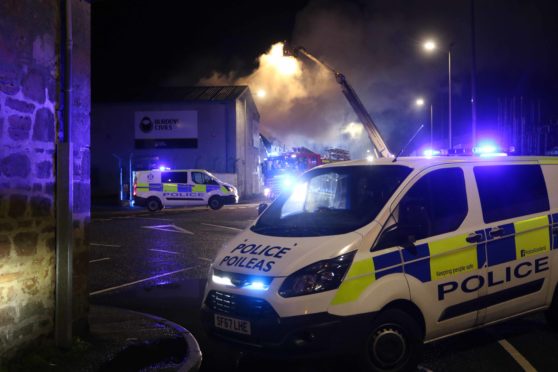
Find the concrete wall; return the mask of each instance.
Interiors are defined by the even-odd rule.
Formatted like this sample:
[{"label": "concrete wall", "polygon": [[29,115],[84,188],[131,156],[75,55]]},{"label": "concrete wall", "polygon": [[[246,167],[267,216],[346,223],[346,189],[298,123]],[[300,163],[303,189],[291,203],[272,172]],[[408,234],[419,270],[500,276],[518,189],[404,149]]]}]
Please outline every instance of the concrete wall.
[{"label": "concrete wall", "polygon": [[[239,173],[246,174],[245,163],[252,167],[257,161],[257,155],[246,163],[246,140],[238,137],[247,135],[243,129],[239,129],[236,124],[239,106],[244,113],[244,105],[238,101],[207,102],[201,101],[192,102],[104,103],[94,104],[92,120],[94,128],[92,132],[92,179],[93,197],[116,197],[119,186],[118,160],[113,154],[121,158],[125,168],[124,183],[128,183],[127,172],[130,155],[133,151],[133,164],[136,169],[144,169],[163,164],[175,169],[202,168],[216,174],[237,173],[232,179],[243,180]],[[134,112],[139,111],[166,111],[198,111],[198,148],[162,149],[134,149]],[[251,129],[257,131],[257,121],[252,120]],[[248,107],[251,119],[256,117]],[[249,186],[248,193],[253,194],[253,187]],[[240,142],[243,152],[237,150]],[[246,190],[238,188],[244,196]],[[253,173],[253,168],[247,172]],[[254,156],[251,152],[247,156]]]},{"label": "concrete wall", "polygon": [[[57,114],[59,102],[60,2],[56,0],[0,0],[0,363],[41,336],[52,334],[54,322],[55,256],[55,177]],[[90,4],[76,0],[73,2],[74,14],[74,81],[73,117],[76,123],[75,137],[75,202],[76,264],[74,317],[77,324],[86,325],[87,297],[86,279],[87,267],[87,252],[86,225],[89,219],[89,77],[90,73],[89,36]]]},{"label": "concrete wall", "polygon": [[261,185],[262,185],[259,167],[259,146],[260,142],[259,135],[259,115],[255,109],[255,105],[251,101],[251,96],[245,93],[236,101],[236,145],[237,149],[236,158],[238,185],[239,190],[243,190],[243,196],[250,196],[256,194],[261,193]]}]

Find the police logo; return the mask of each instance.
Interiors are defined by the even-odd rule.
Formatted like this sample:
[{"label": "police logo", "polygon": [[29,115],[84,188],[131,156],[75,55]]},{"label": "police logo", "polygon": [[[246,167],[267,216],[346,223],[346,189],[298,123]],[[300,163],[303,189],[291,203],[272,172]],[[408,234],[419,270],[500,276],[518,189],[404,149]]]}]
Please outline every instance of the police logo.
[{"label": "police logo", "polygon": [[140,130],[145,133],[148,133],[152,131],[153,129],[153,123],[151,119],[148,117],[146,116],[142,118],[139,124]]},{"label": "police logo", "polygon": [[149,181],[152,181],[154,179],[154,175],[150,173],[147,177]]}]

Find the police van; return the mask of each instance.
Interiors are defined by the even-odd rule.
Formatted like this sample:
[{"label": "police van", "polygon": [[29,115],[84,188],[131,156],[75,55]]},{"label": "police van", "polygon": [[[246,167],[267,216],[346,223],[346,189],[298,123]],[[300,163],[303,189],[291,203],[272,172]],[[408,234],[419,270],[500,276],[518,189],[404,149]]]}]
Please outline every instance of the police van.
[{"label": "police van", "polygon": [[206,205],[215,210],[220,209],[224,204],[236,204],[239,198],[237,189],[233,186],[220,180],[206,170],[174,170],[167,169],[163,170],[136,171],[134,175],[133,195],[135,205],[144,206],[151,211],[156,211],[165,207],[176,206],[193,206]]},{"label": "police van", "polygon": [[256,222],[223,247],[212,264],[201,311],[203,323],[208,333],[223,340],[252,349],[308,353],[331,351],[357,353],[364,369],[381,371],[410,369],[419,361],[422,344],[536,311],[546,310],[547,318],[552,325],[558,324],[558,296],[556,292],[558,267],[558,159],[547,157],[462,157],[445,157],[384,159],[335,163],[315,168],[304,174],[291,192],[283,194],[260,215]]}]

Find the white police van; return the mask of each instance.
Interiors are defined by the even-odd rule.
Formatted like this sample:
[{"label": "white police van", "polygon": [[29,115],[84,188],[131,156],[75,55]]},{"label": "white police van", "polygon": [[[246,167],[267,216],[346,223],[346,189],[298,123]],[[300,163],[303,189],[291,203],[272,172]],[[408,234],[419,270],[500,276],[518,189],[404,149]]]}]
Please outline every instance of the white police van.
[{"label": "white police van", "polygon": [[144,206],[152,212],[170,206],[188,206],[207,205],[213,209],[220,209],[224,204],[236,204],[239,198],[237,189],[233,186],[220,180],[207,171],[194,169],[186,170],[172,170],[168,168],[164,170],[136,171],[134,175],[133,195],[135,205]]},{"label": "white police van", "polygon": [[221,249],[211,267],[201,311],[204,325],[210,335],[253,349],[308,353],[327,351],[358,353],[365,369],[383,371],[410,369],[419,361],[421,344],[536,311],[545,310],[550,324],[558,324],[558,301],[556,291],[558,274],[558,159],[549,157],[473,157],[408,158],[342,162],[319,167],[305,173],[291,192],[283,194],[264,211],[256,222]]}]

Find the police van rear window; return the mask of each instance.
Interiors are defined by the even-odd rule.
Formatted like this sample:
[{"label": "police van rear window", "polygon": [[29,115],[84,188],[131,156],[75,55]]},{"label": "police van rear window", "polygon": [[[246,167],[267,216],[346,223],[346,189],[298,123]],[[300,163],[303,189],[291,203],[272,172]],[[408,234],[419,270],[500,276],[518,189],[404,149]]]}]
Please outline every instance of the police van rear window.
[{"label": "police van rear window", "polygon": [[495,165],[493,166],[482,166],[474,167],[474,172],[480,197],[485,223],[493,222],[546,211],[549,209],[549,204],[546,186],[540,165]]}]

